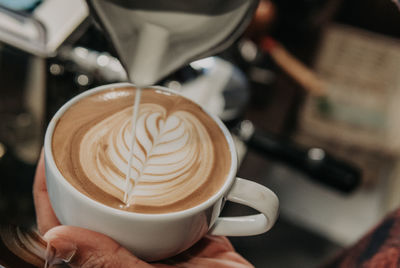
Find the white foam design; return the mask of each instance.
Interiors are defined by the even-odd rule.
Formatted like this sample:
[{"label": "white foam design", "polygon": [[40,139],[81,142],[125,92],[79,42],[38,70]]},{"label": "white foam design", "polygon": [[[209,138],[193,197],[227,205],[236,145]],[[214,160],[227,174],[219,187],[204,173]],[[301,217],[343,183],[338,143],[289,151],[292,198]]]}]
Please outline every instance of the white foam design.
[{"label": "white foam design", "polygon": [[[131,167],[131,193],[127,203],[134,204],[156,206],[164,206],[181,200],[188,196],[201,187],[212,170],[214,159],[212,141],[206,129],[194,115],[186,111],[175,111],[170,114],[163,106],[156,104],[141,104],[136,127],[136,139],[133,151],[134,155]],[[89,179],[105,192],[114,196],[124,202],[125,177],[132,135],[131,130],[131,124],[132,106],[113,114],[88,130],[81,142],[79,155],[82,168]]]}]

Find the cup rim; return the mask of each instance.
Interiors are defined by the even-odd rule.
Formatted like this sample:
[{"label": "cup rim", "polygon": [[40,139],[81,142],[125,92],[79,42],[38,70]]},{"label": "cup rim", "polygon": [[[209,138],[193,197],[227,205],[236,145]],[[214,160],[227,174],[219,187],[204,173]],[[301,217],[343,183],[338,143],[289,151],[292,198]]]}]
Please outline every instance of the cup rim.
[{"label": "cup rim", "polygon": [[55,113],[48,125],[46,130],[44,144],[44,150],[46,169],[50,169],[53,174],[55,174],[54,179],[61,183],[63,187],[78,199],[82,199],[88,204],[100,210],[104,210],[108,214],[130,218],[152,220],[150,219],[165,220],[185,217],[202,211],[213,205],[229,190],[233,183],[236,176],[238,160],[236,151],[232,136],[229,131],[220,119],[216,116],[211,114],[194,101],[182,95],[181,93],[163,86],[150,86],[145,88],[160,90],[176,94],[192,102],[200,107],[210,118],[215,121],[223,133],[228,144],[231,157],[231,165],[226,180],[221,188],[212,196],[204,202],[190,208],[183,210],[174,212],[154,214],[150,214],[126,211],[111,207],[95,200],[82,193],[68,182],[61,173],[54,161],[52,150],[52,138],[55,127],[61,117],[70,107],[81,99],[107,89],[115,89],[125,87],[131,87],[138,88],[134,84],[126,82],[109,84],[96,87],[79,94],[68,101]]}]

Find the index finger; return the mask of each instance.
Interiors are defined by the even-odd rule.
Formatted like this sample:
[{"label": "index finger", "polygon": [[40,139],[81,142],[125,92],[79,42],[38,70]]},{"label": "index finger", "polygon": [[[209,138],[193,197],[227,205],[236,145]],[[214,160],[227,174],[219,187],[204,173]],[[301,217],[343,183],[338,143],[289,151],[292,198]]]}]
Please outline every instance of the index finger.
[{"label": "index finger", "polygon": [[43,235],[45,233],[50,229],[60,224],[55,214],[50,202],[47,189],[46,182],[45,172],[44,155],[44,151],[42,150],[38,163],[35,175],[33,187],[33,195],[35,207],[36,214],[36,218],[39,232]]}]

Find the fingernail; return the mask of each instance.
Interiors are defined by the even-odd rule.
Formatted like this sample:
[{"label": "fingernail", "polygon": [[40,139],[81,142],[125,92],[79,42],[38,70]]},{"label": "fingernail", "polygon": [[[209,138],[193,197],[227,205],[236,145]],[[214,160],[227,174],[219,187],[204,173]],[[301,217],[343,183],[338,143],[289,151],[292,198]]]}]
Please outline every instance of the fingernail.
[{"label": "fingernail", "polygon": [[53,241],[48,242],[45,256],[46,260],[45,268],[51,267],[54,265],[59,264],[63,262],[67,263],[71,261],[77,250],[77,246],[69,241],[61,239],[56,239]]}]

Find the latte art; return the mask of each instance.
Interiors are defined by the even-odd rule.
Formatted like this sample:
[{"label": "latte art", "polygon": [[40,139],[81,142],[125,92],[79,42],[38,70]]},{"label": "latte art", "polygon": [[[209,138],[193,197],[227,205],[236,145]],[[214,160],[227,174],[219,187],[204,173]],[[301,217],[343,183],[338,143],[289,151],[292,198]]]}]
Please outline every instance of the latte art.
[{"label": "latte art", "polygon": [[[143,88],[140,107],[136,122],[136,127],[132,127],[132,110],[136,92],[136,88],[118,88],[105,90],[86,97],[73,104],[58,120],[53,134],[52,145],[53,156],[58,168],[66,180],[80,192],[101,203],[119,209],[143,213],[165,213],[178,211],[193,207],[207,200],[221,188],[227,178],[231,164],[229,148],[224,134],[218,125],[196,104],[180,96],[168,92]],[[135,138],[132,161],[129,173],[127,172],[132,138]],[[130,174],[127,187],[126,174]],[[128,187],[128,199],[124,195]],[[134,137],[131,129],[135,129]]]},{"label": "latte art", "polygon": [[[213,168],[214,156],[212,142],[207,130],[193,114],[185,111],[176,111],[170,114],[163,106],[156,104],[141,104],[136,127],[136,139],[134,145],[130,182],[132,191],[128,198],[128,204],[152,206],[168,205],[189,196],[204,184]],[[86,133],[81,142],[79,157],[84,171],[88,178],[105,192],[123,201],[125,185],[125,173],[127,169],[129,154],[129,147],[132,137],[131,116],[133,108],[129,107],[112,115],[95,125]]]}]

